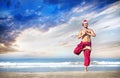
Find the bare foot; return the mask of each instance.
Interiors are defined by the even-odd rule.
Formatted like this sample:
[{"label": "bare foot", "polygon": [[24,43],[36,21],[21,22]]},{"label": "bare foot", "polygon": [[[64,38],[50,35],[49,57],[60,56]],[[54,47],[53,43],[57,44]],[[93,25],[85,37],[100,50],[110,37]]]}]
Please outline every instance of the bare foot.
[{"label": "bare foot", "polygon": [[84,72],[88,72],[89,71],[85,69]]},{"label": "bare foot", "polygon": [[86,46],[86,47],[82,49],[84,50],[88,49],[91,50],[91,47],[89,46]]},{"label": "bare foot", "polygon": [[84,72],[88,72],[88,71],[87,67],[84,67]]}]

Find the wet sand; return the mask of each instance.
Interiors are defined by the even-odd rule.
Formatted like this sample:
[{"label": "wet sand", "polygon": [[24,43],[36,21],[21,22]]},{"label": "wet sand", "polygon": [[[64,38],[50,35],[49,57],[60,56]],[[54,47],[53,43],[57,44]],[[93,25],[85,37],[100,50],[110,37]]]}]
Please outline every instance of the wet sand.
[{"label": "wet sand", "polygon": [[0,72],[0,78],[120,78],[120,71],[91,71],[87,72],[77,71],[67,71],[63,72]]}]

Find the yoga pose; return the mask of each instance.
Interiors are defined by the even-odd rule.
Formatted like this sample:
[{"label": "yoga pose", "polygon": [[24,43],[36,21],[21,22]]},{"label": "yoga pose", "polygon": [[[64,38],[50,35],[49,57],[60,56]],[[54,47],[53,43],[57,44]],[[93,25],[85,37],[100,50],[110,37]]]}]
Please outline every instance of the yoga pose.
[{"label": "yoga pose", "polygon": [[80,39],[82,39],[80,43],[80,45],[79,43],[75,49],[74,48],[74,53],[78,55],[83,51],[84,51],[84,64],[85,68],[84,66],[84,71],[88,71],[88,67],[90,63],[90,59],[91,47],[91,36],[95,37],[96,35],[92,29],[88,28],[88,24],[87,20],[84,20],[82,23],[83,28],[81,29],[78,35],[78,39],[82,38]]}]

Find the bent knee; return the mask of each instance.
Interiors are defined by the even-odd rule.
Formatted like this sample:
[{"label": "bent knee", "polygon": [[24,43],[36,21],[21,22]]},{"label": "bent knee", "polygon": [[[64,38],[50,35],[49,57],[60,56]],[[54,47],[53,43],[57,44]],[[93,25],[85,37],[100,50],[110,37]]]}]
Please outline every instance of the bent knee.
[{"label": "bent knee", "polygon": [[86,46],[84,49],[84,50],[88,49],[91,50],[91,47],[90,46]]}]

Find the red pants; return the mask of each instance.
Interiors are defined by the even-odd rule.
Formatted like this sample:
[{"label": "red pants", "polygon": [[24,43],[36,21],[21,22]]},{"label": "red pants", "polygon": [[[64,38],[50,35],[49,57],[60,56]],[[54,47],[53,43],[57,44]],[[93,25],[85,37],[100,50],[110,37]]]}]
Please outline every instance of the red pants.
[{"label": "red pants", "polygon": [[[77,55],[79,55],[83,50],[83,48],[87,47],[85,46],[90,46],[91,48],[91,42],[81,42],[81,43],[77,45],[78,46],[74,49],[74,53]],[[87,49],[85,50],[84,51],[84,66],[89,66],[90,62],[90,56],[91,50]]]}]

